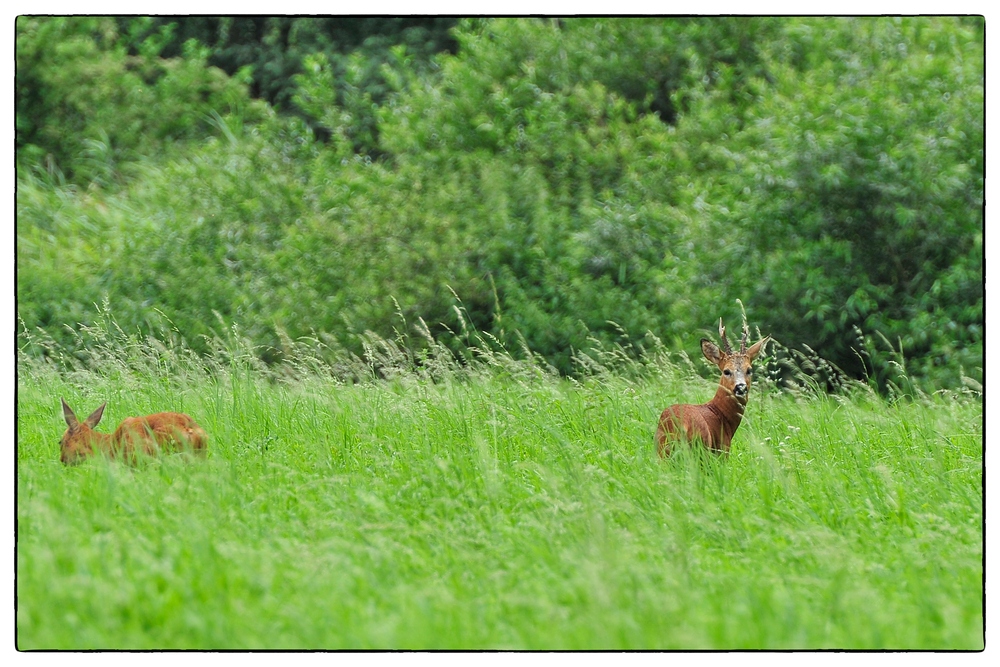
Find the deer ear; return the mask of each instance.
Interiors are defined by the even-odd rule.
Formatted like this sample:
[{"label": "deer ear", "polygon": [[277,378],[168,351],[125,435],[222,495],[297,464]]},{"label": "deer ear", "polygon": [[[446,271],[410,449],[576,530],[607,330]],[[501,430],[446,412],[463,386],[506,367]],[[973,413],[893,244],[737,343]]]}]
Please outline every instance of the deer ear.
[{"label": "deer ear", "polygon": [[103,412],[106,406],[106,401],[90,415],[86,419],[84,424],[93,430],[96,426],[102,418]]},{"label": "deer ear", "polygon": [[770,336],[766,336],[757,343],[752,346],[747,350],[746,354],[749,359],[752,360],[759,354],[770,340]]},{"label": "deer ear", "polygon": [[71,429],[77,428],[79,424],[74,412],[68,405],[62,397],[61,400],[64,417],[68,427]]},{"label": "deer ear", "polygon": [[718,346],[709,340],[703,338],[701,341],[701,347],[704,355],[711,363],[718,365],[722,362],[723,356],[721,351]]}]

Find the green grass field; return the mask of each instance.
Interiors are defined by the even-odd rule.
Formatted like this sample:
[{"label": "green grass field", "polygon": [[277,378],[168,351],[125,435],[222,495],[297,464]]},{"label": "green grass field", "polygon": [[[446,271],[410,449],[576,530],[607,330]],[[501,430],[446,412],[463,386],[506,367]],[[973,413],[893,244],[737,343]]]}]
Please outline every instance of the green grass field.
[{"label": "green grass field", "polygon": [[[238,360],[205,365],[173,350],[147,345],[118,351],[66,373],[22,356],[18,372],[17,643],[20,649],[77,648],[498,648],[521,649],[877,648],[976,649],[983,648],[982,403],[975,395],[934,394],[890,402],[859,386],[841,395],[781,391],[766,381],[755,387],[728,460],[683,450],[666,462],[657,459],[652,440],[658,412],[672,402],[708,400],[715,387],[683,366],[657,361],[572,381],[558,378],[529,363],[494,355],[465,370],[431,359],[421,371],[403,368],[387,380],[340,384],[323,367],[303,364],[268,370]],[[109,401],[100,430],[108,433],[126,416],[171,409],[190,413],[210,434],[208,457],[194,462],[178,454],[132,467],[99,459],[71,469],[59,463],[60,395],[82,415]]]}]

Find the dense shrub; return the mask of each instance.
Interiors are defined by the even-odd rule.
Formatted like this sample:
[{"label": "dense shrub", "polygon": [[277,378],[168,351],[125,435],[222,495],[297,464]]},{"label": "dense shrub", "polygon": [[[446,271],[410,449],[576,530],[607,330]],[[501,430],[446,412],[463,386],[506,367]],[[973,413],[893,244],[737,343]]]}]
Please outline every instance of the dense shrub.
[{"label": "dense shrub", "polygon": [[148,36],[167,29],[169,36],[162,50],[164,57],[180,56],[187,40],[196,40],[209,49],[208,63],[232,75],[245,70],[252,95],[267,102],[282,112],[301,116],[322,137],[327,131],[322,119],[325,113],[311,105],[298,103],[302,100],[296,77],[309,67],[312,58],[319,56],[330,66],[331,77],[324,93],[352,114],[351,133],[355,151],[369,153],[377,152],[377,109],[393,91],[383,72],[383,66],[394,59],[393,48],[404,47],[408,55],[407,65],[414,73],[427,74],[433,66],[432,55],[444,51],[454,51],[457,45],[448,32],[456,22],[455,18],[419,16],[401,17],[280,17],[246,16],[230,17],[189,16],[145,19],[118,19],[131,33],[130,49],[137,52]]},{"label": "dense shrub", "polygon": [[[208,63],[237,58],[238,33],[217,32],[210,48],[190,39],[181,55],[174,50],[196,23],[28,17],[18,20],[18,311],[26,326],[53,330],[89,320],[105,297],[122,327],[149,330],[164,318],[192,345],[236,324],[270,359],[288,339],[309,335],[359,351],[367,330],[420,347],[424,319],[432,333],[472,326],[516,350],[523,344],[567,372],[574,349],[630,335],[637,344],[646,331],[690,352],[720,317],[739,322],[741,299],[751,322],[792,348],[808,345],[853,375],[891,379],[893,368],[864,352],[881,346],[911,373],[944,386],[982,379],[983,25],[978,19],[511,19],[462,21],[451,35],[458,47],[430,58],[435,31],[369,33],[352,52],[330,38],[332,26],[301,19],[262,23],[276,57],[230,78]],[[278,114],[248,97],[264,66],[282,67],[278,54],[297,63]]]},{"label": "dense shrub", "polygon": [[164,35],[153,35],[142,41],[138,55],[129,55],[113,20],[99,17],[19,17],[17,23],[17,107],[16,111],[18,167],[29,171],[33,165],[48,165],[47,171],[58,171],[77,184],[109,185],[128,164],[144,156],[169,154],[176,143],[207,136],[211,127],[211,112],[249,112],[254,108],[246,94],[245,73],[231,78],[206,63],[208,52],[195,41],[185,43],[182,58],[159,58]]},{"label": "dense shrub", "polygon": [[854,374],[886,371],[866,363],[856,351],[855,326],[867,333],[879,332],[916,362],[919,372],[955,383],[962,368],[969,372],[982,362],[983,282],[983,51],[974,26],[952,19],[918,20],[827,19],[795,23],[767,57],[771,84],[738,124],[721,87],[698,98],[679,131],[704,139],[696,164],[708,182],[710,222],[726,240],[710,278],[730,291],[738,290],[758,308],[761,324],[787,338],[813,346]]}]

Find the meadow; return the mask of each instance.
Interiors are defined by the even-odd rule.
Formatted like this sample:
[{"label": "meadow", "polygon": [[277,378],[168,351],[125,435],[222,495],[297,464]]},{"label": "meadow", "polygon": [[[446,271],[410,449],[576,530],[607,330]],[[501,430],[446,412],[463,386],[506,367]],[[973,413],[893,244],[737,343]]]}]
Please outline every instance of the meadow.
[{"label": "meadow", "polygon": [[[670,403],[705,401],[716,383],[685,357],[654,348],[637,360],[607,347],[577,355],[581,372],[573,379],[558,375],[537,358],[520,359],[482,347],[461,358],[433,343],[419,360],[387,340],[369,338],[364,357],[350,357],[338,368],[303,350],[270,367],[237,345],[198,357],[182,346],[118,337],[71,361],[19,354],[17,410],[17,644],[19,649],[384,649],[981,649],[983,645],[983,403],[975,392],[920,392],[887,398],[856,382],[829,394],[807,384],[792,389],[760,374],[728,459],[684,449],[665,462],[654,453],[653,433],[659,412]],[[177,454],[131,466],[99,458],[71,468],[59,462],[60,395],[83,415],[109,401],[100,430],[108,433],[124,417],[170,409],[191,414],[210,434],[208,457],[199,461]],[[22,350],[36,343],[22,336]]]},{"label": "meadow", "polygon": [[[19,649],[980,649],[984,641],[983,437],[985,22],[983,16],[845,17],[270,17],[21,15],[15,23],[17,216],[16,642]],[[719,378],[701,357],[697,338],[749,311],[752,324],[784,344],[769,346],[728,459],[684,449],[661,461],[652,442],[660,412],[671,403],[708,401]],[[70,468],[59,461],[63,398],[83,417],[107,401],[100,432],[111,433],[123,418],[168,410],[188,413],[210,434],[205,458],[171,455],[132,466],[99,458]]]}]

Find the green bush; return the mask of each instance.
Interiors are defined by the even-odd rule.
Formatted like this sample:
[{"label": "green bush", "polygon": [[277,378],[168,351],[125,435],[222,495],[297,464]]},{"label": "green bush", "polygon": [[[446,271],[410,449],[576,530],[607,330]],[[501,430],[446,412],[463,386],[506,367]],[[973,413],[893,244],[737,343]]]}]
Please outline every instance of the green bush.
[{"label": "green bush", "polygon": [[[635,155],[657,155],[668,145],[667,128],[653,115],[638,116],[634,106],[597,83],[568,83],[569,89],[552,88],[554,79],[527,63],[523,68],[506,61],[520,57],[499,40],[491,49],[470,48],[453,57],[441,57],[441,75],[434,85],[408,86],[381,115],[380,149],[392,159],[379,166],[351,159],[319,194],[319,205],[328,215],[296,229],[295,242],[289,249],[297,258],[310,249],[350,245],[352,252],[315,274],[305,263],[302,279],[312,281],[314,294],[342,294],[334,315],[317,314],[326,330],[342,317],[386,333],[398,306],[409,320],[447,321],[457,292],[474,324],[503,339],[505,333],[520,332],[529,346],[568,371],[570,354],[592,335],[616,331],[608,319],[637,332],[656,327],[657,318],[650,312],[659,299],[654,270],[669,242],[675,218],[660,202],[673,197],[662,178],[665,167],[659,159],[631,163]],[[522,38],[523,24],[505,21],[498,29]],[[319,170],[328,175],[339,167],[323,154]],[[323,88],[305,76],[301,86],[307,91]],[[328,119],[337,117],[331,102]],[[459,35],[465,45],[473,38]]]},{"label": "green bush", "polygon": [[206,64],[207,51],[192,40],[184,45],[183,57],[165,59],[158,57],[163,37],[154,35],[143,41],[139,55],[129,56],[113,19],[94,17],[19,17],[17,23],[17,106],[16,110],[18,166],[29,171],[33,165],[49,163],[77,184],[109,185],[126,163],[143,156],[170,153],[174,143],[208,135],[211,127],[211,112],[224,113],[232,109],[243,110],[250,106],[243,75],[232,78]]},{"label": "green bush", "polygon": [[187,40],[196,40],[209,51],[207,63],[232,75],[245,71],[252,95],[267,102],[282,113],[301,116],[321,138],[328,131],[324,110],[304,101],[298,79],[303,72],[312,68],[314,59],[318,57],[328,64],[331,77],[322,97],[335,100],[352,114],[351,135],[354,151],[368,154],[377,152],[377,109],[395,91],[384,73],[384,66],[395,61],[393,50],[402,46],[407,52],[407,66],[413,73],[428,74],[432,67],[432,55],[442,51],[453,51],[456,45],[448,32],[457,19],[442,17],[246,17],[174,16],[148,19],[123,18],[117,22],[129,32],[129,52],[140,52],[144,43],[151,35],[166,34],[161,55],[171,58],[180,56]]},{"label": "green bush", "polygon": [[825,19],[792,23],[767,59],[772,82],[738,127],[721,90],[703,93],[678,129],[705,140],[695,162],[713,199],[708,218],[717,235],[727,238],[710,278],[753,303],[762,325],[787,339],[807,344],[855,375],[886,373],[857,354],[855,329],[881,333],[915,360],[918,373],[956,384],[962,371],[982,378],[983,89],[982,46],[974,27],[953,19]]},{"label": "green bush", "polygon": [[94,305],[107,299],[118,323],[127,330],[157,331],[166,321],[197,350],[205,350],[205,341],[232,323],[239,323],[260,346],[277,343],[269,295],[282,278],[275,275],[270,258],[284,237],[287,221],[300,217],[305,198],[302,175],[288,169],[289,165],[309,162],[312,144],[308,130],[299,123],[274,118],[248,128],[237,118],[216,120],[222,136],[188,148],[186,156],[163,164],[138,163],[131,166],[135,175],[116,192],[91,189],[84,192],[70,184],[54,189],[35,178],[21,178],[18,191],[19,314],[28,328],[43,327],[65,343],[70,335],[63,325],[89,324],[99,315]]},{"label": "green bush", "polygon": [[811,349],[848,373],[887,383],[907,373],[943,386],[982,382],[983,24],[978,18],[462,20],[451,36],[458,49],[429,58],[430,32],[356,40],[354,51],[329,40],[328,24],[264,22],[275,55],[301,63],[283,115],[249,98],[248,84],[261,74],[242,70],[232,79],[209,64],[246,40],[219,34],[211,47],[189,40],[180,56],[173,49],[192,24],[24,17],[18,20],[18,309],[25,326],[72,337],[62,326],[90,322],[105,299],[124,328],[152,331],[165,320],[197,350],[224,328],[237,325],[269,360],[302,335],[361,352],[370,331],[415,349],[452,328],[456,346],[471,326],[514,351],[524,346],[564,372],[572,372],[574,351],[630,338],[637,353],[646,332],[690,352],[721,316],[736,329],[745,303],[750,323],[793,349]]}]

